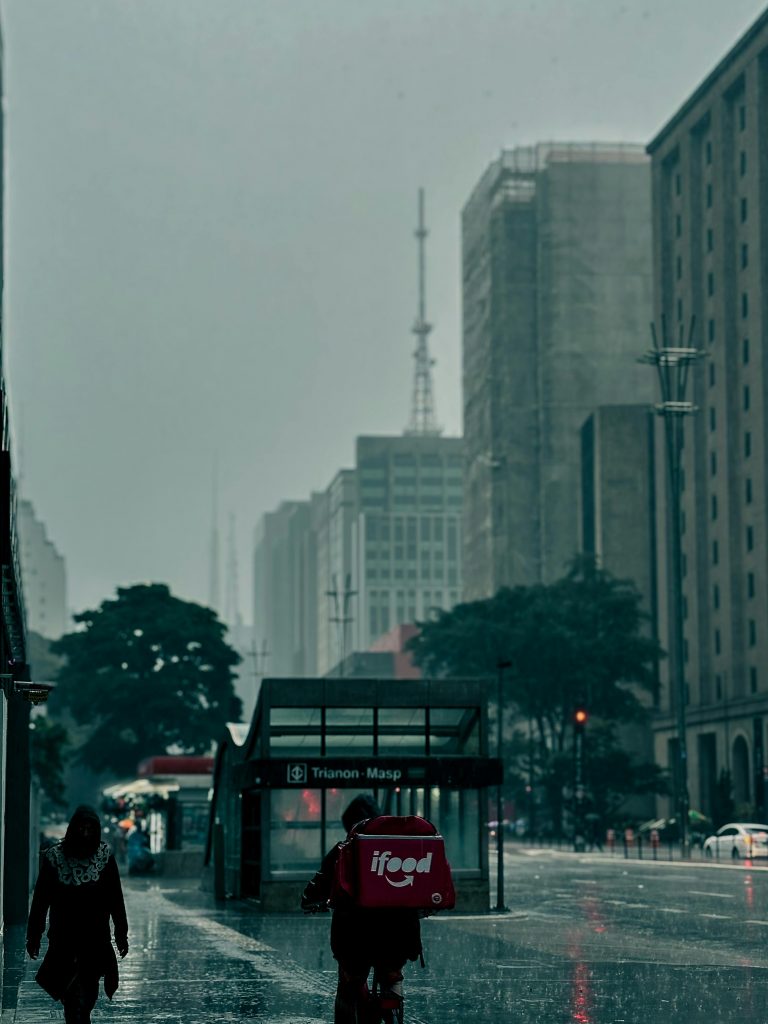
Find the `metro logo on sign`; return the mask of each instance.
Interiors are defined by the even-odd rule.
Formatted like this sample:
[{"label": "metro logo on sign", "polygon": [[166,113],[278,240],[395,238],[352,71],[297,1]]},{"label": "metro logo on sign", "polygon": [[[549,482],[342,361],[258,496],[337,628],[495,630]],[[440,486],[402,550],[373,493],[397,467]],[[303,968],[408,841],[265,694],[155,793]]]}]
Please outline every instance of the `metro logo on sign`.
[{"label": "metro logo on sign", "polygon": [[287,780],[289,783],[298,784],[306,783],[307,779],[307,767],[306,763],[291,763],[287,765]]}]

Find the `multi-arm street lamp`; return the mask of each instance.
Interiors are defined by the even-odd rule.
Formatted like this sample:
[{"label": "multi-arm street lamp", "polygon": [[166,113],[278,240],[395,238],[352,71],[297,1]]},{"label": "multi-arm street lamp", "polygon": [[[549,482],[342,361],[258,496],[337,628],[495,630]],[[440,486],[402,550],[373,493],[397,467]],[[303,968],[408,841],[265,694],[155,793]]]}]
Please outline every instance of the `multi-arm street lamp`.
[{"label": "multi-arm street lamp", "polygon": [[662,401],[655,406],[657,412],[664,420],[669,491],[668,548],[671,578],[670,677],[672,700],[675,711],[677,738],[677,765],[674,774],[676,807],[683,855],[687,855],[689,820],[689,803],[686,730],[686,693],[684,663],[681,512],[683,428],[684,418],[696,412],[696,406],[686,398],[690,367],[705,354],[693,345],[695,318],[691,320],[688,341],[685,345],[682,324],[678,346],[668,344],[665,319],[662,315],[662,338],[660,344],[654,324],[650,325],[653,345],[640,361],[656,366]]}]

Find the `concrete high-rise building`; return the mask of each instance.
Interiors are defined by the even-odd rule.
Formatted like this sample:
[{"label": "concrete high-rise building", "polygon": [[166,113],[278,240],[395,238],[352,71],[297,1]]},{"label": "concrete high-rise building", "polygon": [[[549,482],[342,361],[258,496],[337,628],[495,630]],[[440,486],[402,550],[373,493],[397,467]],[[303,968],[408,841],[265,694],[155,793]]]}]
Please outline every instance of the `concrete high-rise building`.
[{"label": "concrete high-rise building", "polygon": [[462,584],[462,440],[418,433],[398,436],[358,437],[356,444],[356,467],[339,471],[324,492],[314,494],[308,502],[285,502],[276,512],[263,516],[256,533],[254,619],[256,636],[262,636],[270,653],[269,675],[323,675],[336,665],[347,664],[352,652],[365,652],[394,627],[426,618],[434,608],[450,608],[460,600]]},{"label": "concrete high-rise building", "polygon": [[353,636],[355,649],[363,652],[394,626],[426,619],[433,608],[450,609],[462,598],[462,573],[463,439],[414,434],[388,437],[358,437],[356,448],[357,505],[353,537],[353,560],[352,575],[358,594]]},{"label": "concrete high-rise building", "polygon": [[[692,370],[692,398],[700,411],[685,423],[681,522],[683,559],[684,674],[687,694],[689,784],[692,806],[710,813],[718,797],[716,784],[723,770],[731,776],[738,815],[768,812],[766,757],[768,713],[768,296],[765,286],[768,253],[768,12],[762,15],[647,146],[652,159],[655,323],[675,344],[681,335],[687,340],[693,316],[695,341],[708,355]],[[672,702],[665,684],[656,735],[656,761],[672,765],[676,733]],[[666,634],[667,583],[660,587],[660,622]]]},{"label": "concrete high-rise building", "polygon": [[20,555],[27,626],[31,630],[50,640],[57,639],[69,630],[66,590],[66,569],[65,560],[48,537],[45,524],[36,517],[32,503],[27,500],[19,500],[17,526],[19,527]]},{"label": "concrete high-rise building", "polygon": [[596,406],[651,400],[654,384],[636,360],[647,337],[651,307],[651,231],[649,162],[641,147],[627,144],[543,144],[503,152],[484,173],[463,211],[464,400],[465,488],[464,515],[464,596],[470,600],[492,596],[500,586],[552,581],[562,575],[579,548],[580,428]]}]

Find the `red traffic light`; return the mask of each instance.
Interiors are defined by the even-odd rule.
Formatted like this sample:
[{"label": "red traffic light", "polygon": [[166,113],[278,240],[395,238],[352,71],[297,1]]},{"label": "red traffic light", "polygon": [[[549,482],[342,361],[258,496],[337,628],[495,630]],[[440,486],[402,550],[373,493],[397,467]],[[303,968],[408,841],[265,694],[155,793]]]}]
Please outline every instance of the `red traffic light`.
[{"label": "red traffic light", "polygon": [[574,716],[574,720],[577,724],[582,725],[586,723],[588,719],[588,715],[586,711],[580,708],[575,711]]}]

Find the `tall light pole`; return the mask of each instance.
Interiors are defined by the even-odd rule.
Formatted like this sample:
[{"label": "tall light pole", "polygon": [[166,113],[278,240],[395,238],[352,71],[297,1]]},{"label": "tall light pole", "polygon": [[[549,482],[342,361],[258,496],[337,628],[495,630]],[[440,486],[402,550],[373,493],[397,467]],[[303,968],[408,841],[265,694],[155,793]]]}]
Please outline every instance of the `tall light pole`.
[{"label": "tall light pole", "polygon": [[677,763],[674,777],[676,785],[675,799],[679,825],[682,856],[688,854],[689,804],[686,727],[686,706],[687,700],[684,665],[681,514],[683,428],[684,418],[696,412],[696,406],[686,398],[690,366],[705,354],[693,345],[695,318],[691,320],[688,341],[686,346],[681,324],[678,346],[670,345],[667,339],[665,318],[661,316],[662,338],[659,344],[655,325],[651,324],[652,346],[640,361],[656,366],[662,401],[655,406],[657,412],[664,420],[669,501],[668,526],[668,549],[671,580],[670,677],[672,700],[675,712],[677,739]]},{"label": "tall light pole", "polygon": [[497,788],[497,903],[495,908],[496,912],[505,912],[509,909],[505,906],[504,889],[504,867],[503,856],[504,850],[503,819],[503,783],[504,779],[503,756],[503,711],[504,707],[503,694],[503,674],[505,669],[511,667],[511,661],[498,659],[497,666],[497,756],[502,765],[501,772],[501,779]]}]

